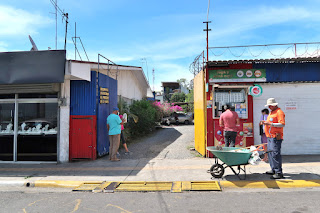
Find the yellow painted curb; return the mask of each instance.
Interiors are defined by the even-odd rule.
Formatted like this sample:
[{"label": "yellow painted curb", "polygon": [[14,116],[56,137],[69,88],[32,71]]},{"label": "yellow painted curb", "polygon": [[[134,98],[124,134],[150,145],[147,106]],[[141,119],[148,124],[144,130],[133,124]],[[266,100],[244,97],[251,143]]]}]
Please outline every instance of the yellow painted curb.
[{"label": "yellow painted curb", "polygon": [[320,187],[320,180],[271,180],[267,180],[265,181],[220,181],[220,184],[222,188],[299,188],[316,187]]},{"label": "yellow painted curb", "polygon": [[46,180],[39,180],[34,182],[34,187],[40,187],[57,188],[73,188],[77,187],[82,184],[85,183],[90,183],[94,184],[96,183],[98,184],[103,182],[101,181],[64,181]]},{"label": "yellow painted curb", "polygon": [[[316,187],[320,187],[320,180],[287,180],[280,180],[250,181],[221,181],[219,182],[222,189],[227,188],[301,188]],[[43,180],[39,180],[29,184],[32,186],[36,187],[59,188],[74,188],[79,186],[84,183],[91,184],[102,184],[104,181],[71,181]],[[187,189],[191,188],[191,182],[181,181],[183,182],[179,182],[179,186],[181,183],[181,190],[184,191]],[[156,183],[154,182],[147,182],[150,183]]]}]

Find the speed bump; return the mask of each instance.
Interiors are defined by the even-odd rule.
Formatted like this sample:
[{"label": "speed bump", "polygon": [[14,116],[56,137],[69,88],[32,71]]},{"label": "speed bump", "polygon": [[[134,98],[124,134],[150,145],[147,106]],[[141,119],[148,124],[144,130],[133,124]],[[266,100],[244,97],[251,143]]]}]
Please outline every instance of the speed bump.
[{"label": "speed bump", "polygon": [[151,182],[141,181],[137,181],[129,182],[131,181],[123,182],[108,182],[104,181],[99,183],[95,182],[87,182],[83,183],[74,189],[72,191],[91,191],[96,193],[99,192],[105,192],[109,193],[118,192],[144,192],[165,191],[169,191],[173,193],[179,193],[183,191],[221,191],[221,187],[217,181],[193,181],[195,182],[185,181],[164,182],[158,181]]},{"label": "speed bump", "polygon": [[221,191],[221,188],[218,182],[216,181],[199,181],[195,182],[191,182],[191,190],[194,191]]},{"label": "speed bump", "polygon": [[83,183],[77,187],[72,190],[74,191],[92,191],[96,188],[101,185],[101,181],[100,183],[84,182],[86,183]]},{"label": "speed bump", "polygon": [[120,191],[127,192],[132,191],[130,192],[143,191],[145,192],[150,191],[170,191],[172,187],[172,182],[151,182],[138,181],[134,182],[120,182],[119,186],[114,190],[116,191]]}]

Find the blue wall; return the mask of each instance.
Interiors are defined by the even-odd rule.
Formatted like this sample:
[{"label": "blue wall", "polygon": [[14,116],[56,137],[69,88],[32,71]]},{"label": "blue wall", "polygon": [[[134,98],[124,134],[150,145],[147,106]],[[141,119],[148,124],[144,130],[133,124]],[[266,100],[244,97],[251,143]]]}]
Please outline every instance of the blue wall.
[{"label": "blue wall", "polygon": [[97,115],[97,146],[98,156],[106,155],[109,151],[109,144],[110,146],[109,138],[106,125],[106,120],[108,116],[112,113],[112,108],[116,106],[117,106],[117,82],[116,80],[109,77],[100,73],[99,76],[98,83],[99,81],[99,87],[108,88],[109,88],[109,104],[99,104],[100,99],[98,98],[101,96],[98,96]]},{"label": "blue wall", "polygon": [[[117,107],[117,80],[111,78],[103,74],[99,73],[99,79],[98,77],[98,73],[92,70],[91,75],[91,82],[86,81],[82,80],[72,80],[70,84],[70,115],[80,115],[85,116],[90,115],[97,116],[97,152],[98,156],[103,156],[109,152],[109,141],[107,129],[106,124],[106,120],[108,116],[111,112],[113,107]],[[99,89],[100,87],[109,88],[109,104],[100,104],[100,98]]]},{"label": "blue wall", "polygon": [[256,69],[266,69],[266,74],[267,82],[281,82],[304,81],[320,81],[320,63],[309,62],[307,63],[267,63],[253,64],[253,68]]}]

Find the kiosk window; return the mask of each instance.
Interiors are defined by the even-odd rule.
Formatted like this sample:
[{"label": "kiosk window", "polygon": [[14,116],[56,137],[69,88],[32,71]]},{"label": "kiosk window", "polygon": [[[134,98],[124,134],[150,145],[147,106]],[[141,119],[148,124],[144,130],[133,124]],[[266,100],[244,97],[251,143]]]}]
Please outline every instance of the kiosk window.
[{"label": "kiosk window", "polygon": [[225,107],[226,105],[230,105],[238,114],[240,118],[247,118],[247,110],[248,112],[247,105],[247,100],[246,91],[243,89],[219,89],[219,88],[214,90],[214,117],[220,117],[221,114],[225,111]]}]

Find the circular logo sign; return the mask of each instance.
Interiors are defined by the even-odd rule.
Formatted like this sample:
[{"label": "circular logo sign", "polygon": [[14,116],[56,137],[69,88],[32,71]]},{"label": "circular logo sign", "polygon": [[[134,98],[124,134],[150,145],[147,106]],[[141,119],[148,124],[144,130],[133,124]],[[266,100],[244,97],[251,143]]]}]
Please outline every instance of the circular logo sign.
[{"label": "circular logo sign", "polygon": [[251,70],[247,70],[246,72],[246,76],[250,78],[251,76],[252,78],[253,72]]},{"label": "circular logo sign", "polygon": [[259,85],[255,85],[251,87],[250,88],[250,95],[252,95],[254,97],[258,97],[262,95],[263,90],[261,86]]},{"label": "circular logo sign", "polygon": [[261,77],[262,73],[260,70],[255,70],[254,74],[256,78],[257,78]]},{"label": "circular logo sign", "polygon": [[240,78],[243,77],[244,73],[242,70],[240,70],[237,72],[237,76]]}]

